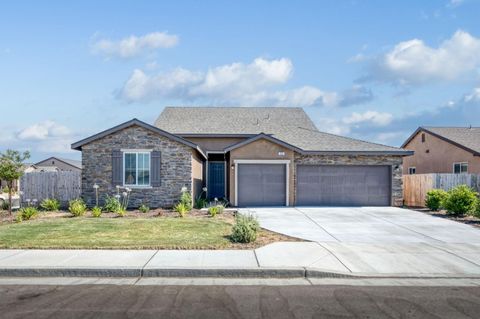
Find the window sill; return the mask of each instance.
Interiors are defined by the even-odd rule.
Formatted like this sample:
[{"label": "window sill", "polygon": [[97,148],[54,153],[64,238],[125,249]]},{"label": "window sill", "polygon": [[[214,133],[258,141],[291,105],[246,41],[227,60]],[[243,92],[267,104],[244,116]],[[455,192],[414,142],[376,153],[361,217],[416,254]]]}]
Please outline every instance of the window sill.
[{"label": "window sill", "polygon": [[150,186],[141,186],[127,185],[122,186],[125,188],[136,189],[150,189],[154,187]]}]

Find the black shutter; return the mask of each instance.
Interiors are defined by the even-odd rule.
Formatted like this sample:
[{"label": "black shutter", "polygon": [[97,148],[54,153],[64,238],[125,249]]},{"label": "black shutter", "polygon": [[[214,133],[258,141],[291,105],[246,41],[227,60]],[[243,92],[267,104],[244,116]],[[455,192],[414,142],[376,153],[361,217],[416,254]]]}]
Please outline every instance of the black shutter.
[{"label": "black shutter", "polygon": [[122,152],[118,150],[114,150],[113,152],[112,150],[112,186],[114,187],[118,185],[123,185],[123,152]]},{"label": "black shutter", "polygon": [[152,151],[151,154],[151,173],[150,171],[151,177],[151,186],[154,187],[160,187],[161,185],[161,180],[160,176],[161,168],[161,152],[159,151]]}]

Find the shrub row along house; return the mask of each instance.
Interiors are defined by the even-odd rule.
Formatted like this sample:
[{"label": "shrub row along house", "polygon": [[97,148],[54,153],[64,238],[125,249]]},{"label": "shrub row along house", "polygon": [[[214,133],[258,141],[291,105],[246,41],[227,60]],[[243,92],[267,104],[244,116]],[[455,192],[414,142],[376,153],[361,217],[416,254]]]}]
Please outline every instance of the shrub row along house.
[{"label": "shrub row along house", "polygon": [[145,203],[153,207],[173,205],[178,199],[181,187],[187,187],[194,197],[203,196],[203,187],[207,188],[206,197],[211,198],[225,198],[234,206],[348,205],[399,206],[403,204],[402,187],[402,165],[403,157],[414,153],[402,149],[320,132],[302,108],[188,107],[166,107],[153,125],[134,119],[72,144],[72,148],[82,152],[82,195],[88,204],[93,204],[95,196],[92,185],[99,184],[101,192],[112,194],[118,185],[131,188],[131,206],[138,206]]}]

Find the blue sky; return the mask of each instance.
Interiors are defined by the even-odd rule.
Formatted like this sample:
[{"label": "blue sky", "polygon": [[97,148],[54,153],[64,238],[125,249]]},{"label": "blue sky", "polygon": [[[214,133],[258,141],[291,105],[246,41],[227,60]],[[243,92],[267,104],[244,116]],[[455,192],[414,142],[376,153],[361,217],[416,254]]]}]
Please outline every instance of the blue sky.
[{"label": "blue sky", "polygon": [[0,150],[10,148],[31,150],[33,162],[52,155],[79,159],[80,152],[68,150],[72,142],[135,117],[152,124],[165,105],[302,106],[321,130],[397,146],[419,125],[480,126],[480,116],[480,1],[472,0],[436,1],[169,1],[84,1],[73,3],[62,1],[13,1],[0,4]]}]

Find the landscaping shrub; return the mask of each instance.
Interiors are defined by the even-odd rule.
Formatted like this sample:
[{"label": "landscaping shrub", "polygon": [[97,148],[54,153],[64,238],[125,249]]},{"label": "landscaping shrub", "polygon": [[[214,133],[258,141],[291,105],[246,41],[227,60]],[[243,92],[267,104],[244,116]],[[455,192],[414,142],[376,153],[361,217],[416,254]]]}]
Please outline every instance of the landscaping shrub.
[{"label": "landscaping shrub", "polygon": [[143,213],[147,213],[151,210],[150,209],[147,205],[143,204],[139,207],[139,211]]},{"label": "landscaping shrub", "polygon": [[174,206],[174,211],[178,213],[180,217],[184,217],[189,211],[188,207],[183,203],[181,202]]},{"label": "landscaping shrub", "polygon": [[29,220],[37,216],[38,215],[38,211],[36,207],[31,206],[27,206],[20,209],[19,213],[20,213],[22,221],[23,220]]},{"label": "landscaping shrub", "polygon": [[180,199],[180,203],[184,205],[187,209],[189,212],[192,208],[192,199],[191,194],[187,191],[182,191],[182,193]]},{"label": "landscaping shrub", "polygon": [[4,210],[8,210],[9,208],[9,203],[6,201],[1,201],[1,209]]},{"label": "landscaping shrub", "polygon": [[476,201],[475,205],[475,209],[472,212],[472,216],[479,218],[480,218],[480,198],[477,198]]},{"label": "landscaping shrub", "polygon": [[447,196],[444,201],[443,205],[449,214],[454,215],[463,215],[469,212],[473,212],[475,210],[475,206],[477,202],[477,193],[472,189],[466,185],[460,185],[448,191]]},{"label": "landscaping shrub", "polygon": [[126,213],[126,209],[122,206],[115,212],[117,213],[119,217],[124,217]]},{"label": "landscaping shrub", "polygon": [[58,211],[60,208],[60,203],[57,199],[53,199],[45,198],[40,204],[40,206],[43,210],[48,211]]},{"label": "landscaping shrub", "polygon": [[15,222],[17,223],[21,223],[23,220],[21,213],[17,213],[15,217]]},{"label": "landscaping shrub", "polygon": [[215,217],[218,213],[219,214],[223,213],[224,209],[224,206],[222,205],[213,205],[215,206],[210,206],[208,209],[208,213],[209,213],[211,217]]},{"label": "landscaping shrub", "polygon": [[85,203],[84,203],[82,199],[74,199],[76,200],[71,200],[69,203],[69,211],[76,217],[84,215],[87,209],[87,207]]},{"label": "landscaping shrub", "polygon": [[442,206],[444,201],[448,195],[447,192],[441,189],[433,189],[429,191],[428,191],[426,196],[425,203],[426,207],[433,211],[438,211]]},{"label": "landscaping shrub", "polygon": [[92,208],[92,217],[100,217],[102,213],[102,209],[100,207],[96,206]]},{"label": "landscaping shrub", "polygon": [[114,213],[119,211],[121,207],[121,203],[120,203],[119,199],[113,196],[106,195],[104,204],[103,209],[104,212],[112,212]]},{"label": "landscaping shrub", "polygon": [[257,237],[257,233],[260,228],[259,224],[255,217],[251,215],[238,215],[235,220],[235,224],[232,229],[232,233],[230,237],[232,242],[247,243],[254,242]]},{"label": "landscaping shrub", "polygon": [[197,198],[195,201],[195,208],[197,209],[201,209],[207,207],[208,203],[208,201],[204,198]]}]

